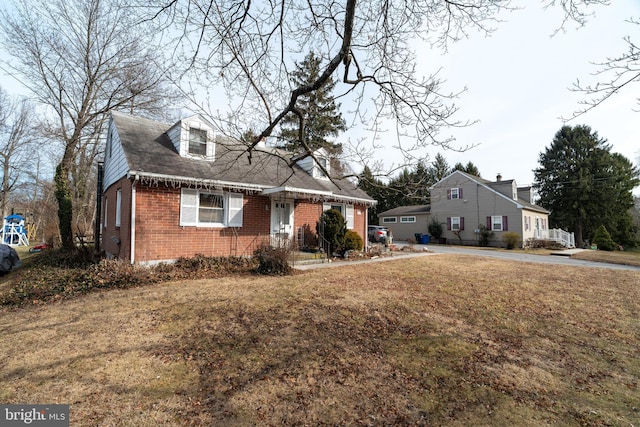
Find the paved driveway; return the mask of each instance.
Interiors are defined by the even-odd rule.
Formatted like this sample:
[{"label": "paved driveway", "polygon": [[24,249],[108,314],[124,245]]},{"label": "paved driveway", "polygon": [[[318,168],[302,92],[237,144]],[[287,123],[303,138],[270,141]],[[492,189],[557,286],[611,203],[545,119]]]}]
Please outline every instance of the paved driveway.
[{"label": "paved driveway", "polygon": [[[465,247],[449,245],[420,245],[416,244],[412,246],[418,251],[416,252],[394,252],[393,256],[362,260],[345,262],[324,263],[312,264],[299,264],[295,266],[296,269],[303,270],[334,267],[365,263],[389,261],[413,257],[442,254],[463,254],[496,258],[519,262],[528,262],[555,265],[562,265],[595,268],[604,268],[614,270],[626,270],[640,272],[640,267],[586,261],[571,258],[567,256],[538,255],[516,251],[506,251],[490,249],[476,249],[469,247]],[[407,242],[397,241],[393,243],[400,247],[407,245]],[[423,251],[424,247],[428,248],[429,252]]]}]

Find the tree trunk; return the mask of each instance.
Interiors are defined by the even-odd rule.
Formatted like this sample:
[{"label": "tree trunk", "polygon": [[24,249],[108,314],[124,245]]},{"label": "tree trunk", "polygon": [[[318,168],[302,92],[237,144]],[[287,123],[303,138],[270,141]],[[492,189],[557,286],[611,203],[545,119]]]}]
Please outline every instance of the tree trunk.
[{"label": "tree trunk", "polygon": [[55,180],[56,189],[55,194],[58,205],[58,209],[59,229],[63,248],[68,249],[72,249],[74,246],[73,242],[72,219],[73,214],[72,201],[72,194],[69,183],[68,169],[61,163],[56,167]]},{"label": "tree trunk", "polygon": [[581,248],[585,245],[584,244],[582,233],[582,224],[581,220],[577,220],[575,224],[575,233],[574,231],[575,237],[575,244],[577,248]]}]

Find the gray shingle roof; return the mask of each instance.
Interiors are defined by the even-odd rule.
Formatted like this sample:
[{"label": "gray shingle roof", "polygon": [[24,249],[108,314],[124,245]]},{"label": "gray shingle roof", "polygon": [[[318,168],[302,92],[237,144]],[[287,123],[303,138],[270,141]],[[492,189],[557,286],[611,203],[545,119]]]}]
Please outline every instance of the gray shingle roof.
[{"label": "gray shingle roof", "polygon": [[427,214],[431,211],[431,205],[416,205],[414,206],[402,206],[390,209],[379,214],[378,213],[378,217],[385,216],[412,215]]},{"label": "gray shingle roof", "polygon": [[279,187],[284,187],[292,192],[324,195],[330,192],[331,198],[357,199],[367,203],[376,203],[373,199],[348,179],[334,179],[338,186],[327,179],[315,179],[299,166],[289,167],[288,158],[291,154],[284,151],[269,148],[257,149],[252,152],[251,160],[241,144],[230,139],[217,138],[215,161],[182,157],[176,150],[166,133],[172,125],[113,111],[112,118],[122,144],[130,173],[148,177],[160,176],[180,182],[192,182],[197,185],[198,181],[208,182],[215,181],[232,184],[252,186],[262,189],[273,189]]}]

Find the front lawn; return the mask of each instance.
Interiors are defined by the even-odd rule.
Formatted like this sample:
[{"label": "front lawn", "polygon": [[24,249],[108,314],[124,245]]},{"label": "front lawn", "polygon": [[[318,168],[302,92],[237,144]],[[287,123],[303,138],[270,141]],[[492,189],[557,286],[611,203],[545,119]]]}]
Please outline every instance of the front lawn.
[{"label": "front lawn", "polygon": [[0,400],[4,403],[71,403],[71,425],[80,426],[419,425],[567,425],[571,426],[636,425],[640,417],[640,273],[517,263],[471,256],[439,255],[310,271],[287,277],[235,276],[176,281],[127,289],[103,290],[62,301],[0,308]]}]

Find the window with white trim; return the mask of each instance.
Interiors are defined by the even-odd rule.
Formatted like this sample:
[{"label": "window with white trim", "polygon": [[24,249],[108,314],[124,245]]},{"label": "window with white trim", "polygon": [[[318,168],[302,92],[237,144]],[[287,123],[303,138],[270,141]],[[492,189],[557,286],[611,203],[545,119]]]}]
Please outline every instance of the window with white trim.
[{"label": "window with white trim", "polygon": [[348,229],[354,229],[355,225],[354,224],[354,206],[349,204],[329,203],[323,203],[323,211],[326,211],[332,209],[336,210],[342,214],[345,220]]},{"label": "window with white trim", "polygon": [[492,216],[491,219],[491,230],[494,231],[503,231],[503,225],[502,216]]},{"label": "window with white trim", "polygon": [[180,144],[176,146],[182,156],[205,160],[215,160],[215,140],[213,130],[203,122],[196,120],[194,121],[182,121],[179,130]]},{"label": "window with white trim", "polygon": [[192,155],[203,156],[207,156],[207,132],[205,129],[189,128],[189,139],[188,152]]},{"label": "window with white trim", "polygon": [[416,217],[414,216],[401,216],[400,219],[400,223],[415,223],[416,221]]},{"label": "window with white trim", "polygon": [[383,223],[396,223],[397,221],[397,217],[385,217],[381,220],[383,220]]},{"label": "window with white trim", "polygon": [[451,188],[450,191],[450,199],[459,199],[460,197],[459,193],[459,188]]},{"label": "window with white trim", "polygon": [[460,231],[461,229],[461,218],[459,217],[451,217],[451,230],[454,231]]},{"label": "window with white trim", "polygon": [[105,196],[104,203],[104,212],[103,219],[104,217],[103,226],[106,229],[108,225],[108,198],[109,197]]},{"label": "window with white trim", "polygon": [[318,166],[316,167],[317,173],[316,171],[315,177],[322,178],[327,178],[327,175],[323,172],[322,168],[328,172],[329,172],[329,162],[327,158],[318,156],[319,157],[316,157],[318,162]]},{"label": "window with white trim", "polygon": [[118,189],[116,193],[116,210],[115,223],[115,227],[120,227],[121,223],[121,212],[122,196],[121,189]]},{"label": "window with white trim", "polygon": [[108,147],[107,148],[107,158],[111,158],[112,156],[113,136],[113,131],[114,130],[110,129],[108,134],[107,143]]},{"label": "window with white trim", "polygon": [[181,226],[224,227],[242,227],[243,201],[243,195],[240,193],[229,193],[204,191],[191,189],[181,189],[180,222]]}]

